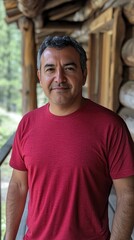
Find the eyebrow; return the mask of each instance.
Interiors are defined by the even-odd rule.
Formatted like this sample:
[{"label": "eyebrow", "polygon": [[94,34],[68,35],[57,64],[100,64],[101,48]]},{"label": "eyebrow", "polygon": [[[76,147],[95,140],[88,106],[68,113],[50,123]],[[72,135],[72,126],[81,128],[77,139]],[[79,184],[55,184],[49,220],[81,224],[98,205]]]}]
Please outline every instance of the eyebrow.
[{"label": "eyebrow", "polygon": [[53,67],[55,65],[53,64],[45,64],[44,69],[48,67]]},{"label": "eyebrow", "polygon": [[[76,68],[77,66],[74,62],[70,62],[70,63],[63,64],[64,67],[72,65],[73,66]],[[44,69],[46,69],[48,67],[54,67],[56,65],[52,64],[45,64]]]},{"label": "eyebrow", "polygon": [[76,69],[77,67],[77,65],[73,62],[69,62],[71,63],[64,64],[64,66],[70,66],[70,65],[75,67]]}]

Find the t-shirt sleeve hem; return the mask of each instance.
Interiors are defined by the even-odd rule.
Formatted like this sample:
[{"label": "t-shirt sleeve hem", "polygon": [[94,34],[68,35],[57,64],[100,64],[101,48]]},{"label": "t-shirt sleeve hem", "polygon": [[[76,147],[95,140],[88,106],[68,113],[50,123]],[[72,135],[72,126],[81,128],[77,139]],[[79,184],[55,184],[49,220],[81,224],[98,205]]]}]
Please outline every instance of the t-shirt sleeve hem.
[{"label": "t-shirt sleeve hem", "polygon": [[14,169],[21,171],[26,171],[28,170],[24,167],[20,167],[14,164],[10,163],[8,164]]},{"label": "t-shirt sleeve hem", "polygon": [[111,176],[113,180],[116,179],[126,178],[129,177],[134,176],[134,171],[126,171],[128,172],[123,172],[119,174],[120,173],[114,174],[112,175],[111,173]]}]

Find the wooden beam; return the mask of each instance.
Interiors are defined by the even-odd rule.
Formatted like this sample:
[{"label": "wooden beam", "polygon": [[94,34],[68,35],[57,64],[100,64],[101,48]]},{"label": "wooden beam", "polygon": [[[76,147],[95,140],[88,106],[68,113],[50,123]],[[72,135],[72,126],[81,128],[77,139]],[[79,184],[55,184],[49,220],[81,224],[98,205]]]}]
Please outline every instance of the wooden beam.
[{"label": "wooden beam", "polygon": [[37,70],[36,63],[36,54],[35,41],[34,26],[33,21],[25,17],[24,17],[20,19],[19,24],[22,34],[22,48],[23,68],[23,79],[22,90],[22,104],[23,114],[36,108],[37,106],[36,86],[37,78],[37,73],[36,68]]},{"label": "wooden beam", "polygon": [[15,8],[6,10],[6,13],[8,17],[11,17],[17,15],[21,13],[17,7]]},{"label": "wooden beam", "polygon": [[100,32],[102,28],[102,30],[103,32],[106,27],[106,31],[110,30],[111,27],[112,29],[113,17],[113,10],[114,9],[110,8],[108,10],[103,13],[90,23],[89,28],[89,33],[93,33]]},{"label": "wooden beam", "polygon": [[6,16],[5,19],[6,23],[9,24],[16,22],[22,17],[23,17],[23,15],[21,12],[20,14],[10,17]]},{"label": "wooden beam", "polygon": [[36,29],[35,32],[36,34],[40,35],[44,35],[45,31],[50,31],[48,30],[52,31],[65,32],[67,30],[72,31],[80,29],[82,26],[82,22],[76,22],[60,21],[49,21],[44,27],[40,29]]},{"label": "wooden beam", "polygon": [[69,35],[76,30],[81,29],[82,25],[82,22],[77,22],[61,21],[49,21],[45,26],[44,28],[36,28],[35,33],[36,34],[35,39],[36,44],[39,45],[47,35],[57,35],[62,34],[62,35],[66,34],[70,34]]},{"label": "wooden beam", "polygon": [[48,16],[50,20],[56,20],[67,16],[78,11],[82,6],[82,2],[72,2],[72,4],[68,3],[64,4],[63,6],[59,7],[53,9],[48,12]]},{"label": "wooden beam", "polygon": [[6,10],[11,9],[13,9],[17,7],[17,0],[4,0],[4,5]]}]

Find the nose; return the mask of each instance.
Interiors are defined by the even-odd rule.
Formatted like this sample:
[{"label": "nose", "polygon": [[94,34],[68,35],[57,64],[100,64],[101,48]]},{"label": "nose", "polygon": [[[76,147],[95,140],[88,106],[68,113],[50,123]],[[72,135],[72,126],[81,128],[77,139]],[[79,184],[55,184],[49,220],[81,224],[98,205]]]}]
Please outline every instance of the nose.
[{"label": "nose", "polygon": [[66,80],[65,74],[64,73],[64,69],[61,67],[57,69],[56,74],[55,81],[59,83],[65,82]]}]

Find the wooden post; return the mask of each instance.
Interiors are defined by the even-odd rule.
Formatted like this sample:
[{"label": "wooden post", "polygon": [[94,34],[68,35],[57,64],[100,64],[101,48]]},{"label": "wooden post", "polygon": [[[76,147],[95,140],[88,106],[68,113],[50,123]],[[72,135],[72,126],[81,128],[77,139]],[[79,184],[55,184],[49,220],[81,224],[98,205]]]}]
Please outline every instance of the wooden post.
[{"label": "wooden post", "polygon": [[113,107],[109,104],[110,102],[110,95],[109,88],[110,84],[109,80],[110,64],[111,50],[110,52],[111,44],[111,40],[112,38],[111,31],[109,31],[104,33],[103,32],[103,37],[101,47],[102,54],[101,55],[103,56],[100,63],[101,63],[100,83],[100,93],[99,100],[100,104],[106,107],[111,108]]},{"label": "wooden post", "polygon": [[25,113],[34,109],[37,107],[37,103],[36,86],[37,81],[36,60],[36,53],[35,42],[34,25],[32,20],[25,17],[24,17],[20,19],[19,22],[20,29],[22,33],[22,65],[23,69],[22,88],[22,113],[25,114]]}]

